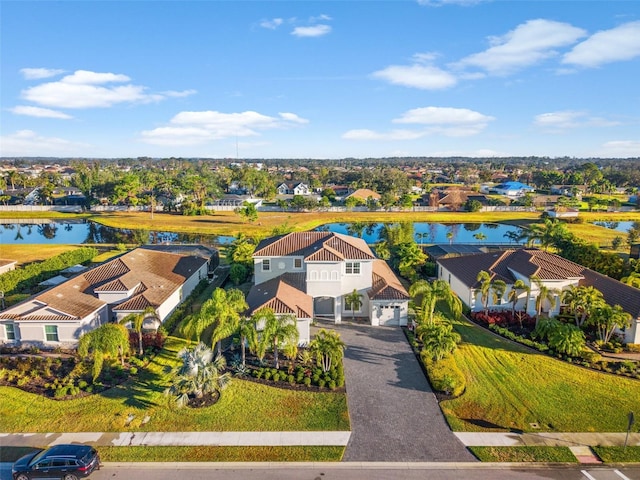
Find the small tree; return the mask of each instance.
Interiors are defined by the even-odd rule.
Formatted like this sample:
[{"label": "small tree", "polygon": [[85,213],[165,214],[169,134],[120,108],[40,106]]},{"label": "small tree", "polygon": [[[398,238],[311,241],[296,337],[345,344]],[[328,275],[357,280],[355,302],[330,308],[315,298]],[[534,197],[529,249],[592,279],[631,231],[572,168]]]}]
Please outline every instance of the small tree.
[{"label": "small tree", "polygon": [[433,361],[437,361],[452,353],[456,349],[458,344],[461,340],[461,336],[453,330],[453,326],[450,322],[446,321],[445,322],[433,323],[420,326],[416,332],[423,342],[424,350],[428,352]]},{"label": "small tree", "polygon": [[120,357],[121,365],[124,365],[124,356],[129,352],[129,335],[128,331],[123,325],[112,323],[107,323],[85,334],[80,338],[78,348],[78,355],[81,357],[93,356],[93,380],[95,381],[100,375],[105,357]]},{"label": "small tree", "polygon": [[147,306],[142,312],[128,315],[121,319],[119,323],[123,325],[131,324],[131,329],[137,333],[138,339],[139,354],[141,357],[144,353],[143,348],[143,343],[142,328],[145,320],[150,317],[159,320],[156,310],[151,306]]},{"label": "small tree", "polygon": [[352,314],[352,319],[356,318],[355,317],[355,311],[360,309],[363,305],[362,296],[355,288],[352,293],[345,295],[345,304],[346,308],[351,310]]},{"label": "small tree", "polygon": [[483,306],[485,315],[488,311],[488,305],[491,286],[491,275],[489,272],[482,270],[477,275],[476,280],[481,284],[479,289],[481,296],[481,302]]},{"label": "small tree", "polygon": [[244,201],[242,208],[241,206],[234,211],[242,218],[250,223],[252,223],[256,221],[258,217],[258,211],[254,203]]},{"label": "small tree", "polygon": [[309,343],[309,349],[315,356],[317,364],[322,368],[323,372],[327,372],[335,365],[342,362],[346,345],[341,339],[339,334],[332,330],[321,329],[317,333],[313,340]]},{"label": "small tree", "polygon": [[588,325],[593,326],[596,330],[599,339],[604,343],[609,342],[615,330],[625,328],[629,326],[631,322],[631,315],[624,311],[620,305],[611,306],[606,304],[596,308],[593,313],[589,318]]},{"label": "small tree", "polygon": [[299,338],[299,334],[297,326],[297,318],[293,315],[276,315],[271,308],[261,309],[264,326],[262,333],[265,342],[272,345],[274,356],[274,368],[279,369],[279,352],[280,348],[288,344],[293,343],[297,345]]}]

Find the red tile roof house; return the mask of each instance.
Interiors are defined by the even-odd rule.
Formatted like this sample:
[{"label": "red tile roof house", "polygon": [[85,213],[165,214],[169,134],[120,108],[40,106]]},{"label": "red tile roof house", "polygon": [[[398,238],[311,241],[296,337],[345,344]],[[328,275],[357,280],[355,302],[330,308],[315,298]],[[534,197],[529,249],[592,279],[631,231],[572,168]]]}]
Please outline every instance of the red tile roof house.
[{"label": "red tile roof house", "polygon": [[[512,303],[507,301],[509,291],[516,280],[521,279],[531,288],[531,294],[521,293],[516,303],[516,309],[525,310],[532,315],[536,313],[536,300],[539,290],[531,278],[536,276],[546,287],[561,291],[572,286],[592,286],[601,292],[606,302],[611,305],[619,305],[632,316],[632,325],[623,332],[625,343],[640,343],[640,290],[603,275],[556,255],[537,249],[513,249],[500,252],[492,252],[437,259],[438,271],[438,278],[447,281],[453,290],[472,311],[478,311],[483,309],[477,276],[480,271],[487,271],[493,280],[502,280],[508,285],[504,296],[496,302],[489,296],[489,309],[512,308]],[[548,301],[543,304],[543,310],[553,316],[559,312],[561,302],[557,294],[555,307],[549,312],[551,306]]]},{"label": "red tile roof house", "polygon": [[[118,320],[132,313],[141,313],[148,307],[153,307],[160,321],[166,319],[175,308],[180,305],[202,279],[207,278],[208,259],[199,256],[175,254],[143,248],[138,248],[115,259],[87,271],[6,310],[0,312],[0,344],[33,345],[45,348],[66,347],[75,347],[81,335],[111,320]],[[154,329],[159,326],[152,322],[143,327]]]},{"label": "red tile roof house", "polygon": [[[367,317],[372,325],[406,325],[409,297],[405,289],[384,260],[377,259],[364,240],[338,233],[309,231],[292,233],[263,240],[254,251],[254,285],[247,297],[250,314],[266,307],[272,308],[276,314],[293,314],[297,317],[301,345],[310,341],[309,325],[314,318],[329,319],[339,324],[344,316],[349,317],[354,313],[358,318]],[[352,293],[355,288],[361,295],[362,307],[353,312],[349,309],[344,296]]]}]

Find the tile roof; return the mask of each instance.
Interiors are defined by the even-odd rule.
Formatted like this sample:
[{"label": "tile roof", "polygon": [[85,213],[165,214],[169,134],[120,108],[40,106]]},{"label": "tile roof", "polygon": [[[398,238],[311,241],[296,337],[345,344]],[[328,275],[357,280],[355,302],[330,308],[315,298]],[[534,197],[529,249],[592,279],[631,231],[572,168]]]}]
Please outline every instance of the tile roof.
[{"label": "tile roof", "polygon": [[332,232],[306,231],[308,232],[296,232],[263,240],[258,245],[254,253],[254,257],[302,256],[308,261],[325,261],[360,260],[371,260],[376,259],[372,251],[363,239]]},{"label": "tile roof", "polygon": [[353,197],[365,201],[370,197],[376,200],[380,200],[381,196],[380,194],[370,189],[358,189],[344,198],[348,198]]},{"label": "tile roof", "polygon": [[298,318],[312,318],[313,310],[313,298],[305,293],[306,287],[305,273],[285,273],[285,274],[260,284],[252,287],[246,299],[251,314],[263,308],[272,308],[276,314],[294,314]]},{"label": "tile roof", "polygon": [[372,287],[368,292],[369,298],[373,300],[407,300],[410,298],[406,290],[386,262],[386,261],[377,259],[373,264],[373,280]]},{"label": "tile roof", "polygon": [[583,272],[584,277],[579,284],[581,286],[592,286],[601,292],[605,301],[611,305],[620,305],[624,310],[635,318],[640,318],[640,290],[594,271],[585,268]]},{"label": "tile roof", "polygon": [[[142,248],[138,248],[116,259],[85,272],[18,305],[0,313],[0,318],[11,318],[25,320],[32,319],[38,310],[44,313],[48,308],[72,318],[83,318],[104,307],[106,303],[97,297],[96,292],[113,291],[128,291],[135,287],[132,297],[126,301],[132,305],[159,306],[192,275],[207,262],[205,258],[181,255]],[[144,291],[144,300],[135,298]]]}]

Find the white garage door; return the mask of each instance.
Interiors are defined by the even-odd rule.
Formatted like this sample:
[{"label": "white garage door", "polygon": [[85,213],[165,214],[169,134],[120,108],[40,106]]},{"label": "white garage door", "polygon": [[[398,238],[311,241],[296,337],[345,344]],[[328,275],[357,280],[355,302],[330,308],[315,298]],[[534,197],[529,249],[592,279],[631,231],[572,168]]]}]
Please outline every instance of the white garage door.
[{"label": "white garage door", "polygon": [[379,307],[381,308],[380,312],[379,325],[399,325],[400,310],[400,306],[394,305],[383,305]]}]

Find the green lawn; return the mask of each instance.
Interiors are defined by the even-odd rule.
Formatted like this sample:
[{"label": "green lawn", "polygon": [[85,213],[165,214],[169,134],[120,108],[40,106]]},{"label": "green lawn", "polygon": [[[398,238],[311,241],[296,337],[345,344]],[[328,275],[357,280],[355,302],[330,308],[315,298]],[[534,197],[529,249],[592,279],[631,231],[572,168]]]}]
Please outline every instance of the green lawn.
[{"label": "green lawn", "polygon": [[626,448],[619,446],[596,446],[591,449],[606,463],[640,463],[640,446],[627,446]]},{"label": "green lawn", "polygon": [[[456,362],[466,377],[467,389],[460,397],[442,402],[441,406],[453,431],[502,431],[511,429],[531,431],[603,432],[626,431],[628,411],[640,411],[640,381],[589,370],[568,364],[529,350],[492,334],[484,329],[465,321],[456,323],[456,329],[462,336],[463,341],[455,354]],[[532,428],[531,423],[538,423],[539,429]]]},{"label": "green lawn", "polygon": [[577,463],[577,459],[573,454],[568,447],[527,446],[509,447],[483,447],[477,446],[468,448],[481,462],[564,462]]},{"label": "green lawn", "polygon": [[[166,385],[167,371],[176,363],[175,354],[184,344],[183,340],[169,336],[165,349],[155,358],[149,369],[140,374],[139,378],[99,394],[71,400],[59,401],[28,393],[12,387],[0,387],[0,432],[37,432],[124,431],[267,431],[350,430],[345,394],[302,392],[275,388],[235,378],[224,392],[218,403],[208,408],[196,409],[176,409],[162,393]],[[135,414],[135,420],[126,428],[125,420],[129,414]],[[145,425],[141,425],[140,420],[149,414],[152,419]]]}]

